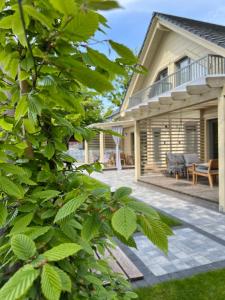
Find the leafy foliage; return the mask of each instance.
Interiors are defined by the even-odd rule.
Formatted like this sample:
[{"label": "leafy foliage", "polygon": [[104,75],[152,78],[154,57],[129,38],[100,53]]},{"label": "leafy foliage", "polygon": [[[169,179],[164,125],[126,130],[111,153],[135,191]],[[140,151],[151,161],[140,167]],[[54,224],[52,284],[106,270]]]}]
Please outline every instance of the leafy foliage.
[{"label": "leafy foliage", "polygon": [[16,234],[18,235],[14,235],[11,239],[11,247],[14,253],[17,257],[18,259],[25,260],[25,261],[32,257],[35,254],[36,250],[35,244],[32,240],[32,239],[27,236],[23,234]]},{"label": "leafy foliage", "polygon": [[32,285],[35,280],[38,276],[39,274],[39,270],[35,270],[31,265],[25,265],[16,272],[3,287],[0,291],[0,298],[2,299],[9,300],[20,299],[22,296],[26,294],[26,293]]},{"label": "leafy foliage", "polygon": [[[98,10],[106,10],[119,7],[117,1],[99,0],[51,0],[47,1],[9,0],[0,2],[0,60],[1,64],[0,77],[0,258],[1,271],[0,299],[10,300],[23,299],[39,300],[80,299],[132,299],[135,295],[130,290],[129,284],[110,269],[106,261],[97,260],[95,255],[96,251],[102,252],[114,235],[129,246],[136,247],[132,234],[137,228],[143,231],[149,239],[163,250],[167,250],[167,237],[171,232],[155,211],[135,201],[130,195],[132,190],[123,187],[112,193],[109,187],[84,174],[86,170],[89,174],[102,169],[99,163],[77,167],[72,172],[69,165],[76,161],[66,153],[68,142],[72,137],[80,141],[91,139],[97,132],[86,127],[87,120],[95,111],[95,107],[87,104],[88,100],[113,89],[113,82],[116,76],[123,76],[128,68],[136,69],[137,58],[128,48],[113,41],[103,41],[118,54],[114,61],[90,46],[98,29],[101,33],[108,22],[99,14]],[[110,285],[103,284],[110,281]]]},{"label": "leafy foliage", "polygon": [[80,250],[81,250],[81,246],[77,244],[73,243],[63,243],[43,253],[43,256],[49,261],[58,261],[75,254],[76,253]]},{"label": "leafy foliage", "polygon": [[115,212],[112,218],[112,225],[115,230],[120,234],[127,239],[135,232],[136,228],[136,215],[134,212],[134,211],[127,207],[123,207],[121,208]]}]

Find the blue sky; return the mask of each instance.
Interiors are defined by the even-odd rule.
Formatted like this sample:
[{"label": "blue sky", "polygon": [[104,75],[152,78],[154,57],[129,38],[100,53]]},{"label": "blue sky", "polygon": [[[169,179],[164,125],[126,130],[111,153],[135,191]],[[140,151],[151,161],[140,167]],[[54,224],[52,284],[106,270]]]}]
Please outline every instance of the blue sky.
[{"label": "blue sky", "polygon": [[108,20],[108,24],[110,25],[111,29],[107,31],[107,38],[111,38],[128,46],[137,53],[141,46],[153,12],[154,11],[162,12],[201,20],[225,25],[225,0],[153,0],[120,0],[119,2],[123,9],[119,9],[103,13]]}]

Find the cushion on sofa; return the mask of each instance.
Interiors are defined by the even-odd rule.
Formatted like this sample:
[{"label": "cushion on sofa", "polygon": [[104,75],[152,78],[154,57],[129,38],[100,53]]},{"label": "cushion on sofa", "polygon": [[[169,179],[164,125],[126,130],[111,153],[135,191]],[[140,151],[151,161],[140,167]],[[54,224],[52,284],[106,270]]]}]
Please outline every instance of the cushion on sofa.
[{"label": "cushion on sofa", "polygon": [[170,165],[183,164],[184,164],[185,161],[184,160],[183,154],[175,153],[167,153],[167,156],[168,162]]},{"label": "cushion on sofa", "polygon": [[200,160],[198,156],[198,154],[194,153],[190,154],[184,154],[183,157],[184,155],[185,165],[188,166],[194,164],[196,164],[200,162]]}]

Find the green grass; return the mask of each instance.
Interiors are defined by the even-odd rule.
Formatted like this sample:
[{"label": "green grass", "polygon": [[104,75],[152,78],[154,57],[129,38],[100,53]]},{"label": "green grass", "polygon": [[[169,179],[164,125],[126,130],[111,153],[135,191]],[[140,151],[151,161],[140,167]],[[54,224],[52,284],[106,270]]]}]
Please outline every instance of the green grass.
[{"label": "green grass", "polygon": [[140,300],[225,300],[225,269],[213,271],[206,273],[199,274],[192,277],[180,280],[175,280],[158,284],[152,287],[143,288],[135,290],[138,295]]},{"label": "green grass", "polygon": [[170,227],[180,226],[183,224],[180,221],[175,218],[164,214],[160,212],[158,212],[162,221]]}]

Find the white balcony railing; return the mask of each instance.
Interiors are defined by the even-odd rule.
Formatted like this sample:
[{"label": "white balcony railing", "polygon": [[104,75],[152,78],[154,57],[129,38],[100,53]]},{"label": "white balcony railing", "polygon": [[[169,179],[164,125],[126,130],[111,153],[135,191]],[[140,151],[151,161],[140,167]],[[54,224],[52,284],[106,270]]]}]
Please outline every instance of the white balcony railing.
[{"label": "white balcony railing", "polygon": [[220,75],[225,74],[225,58],[221,56],[215,55],[208,55],[200,59],[191,63],[187,66],[168,76],[161,80],[156,82],[150,86],[135,93],[130,99],[128,109],[139,104],[149,101],[149,100],[161,95],[187,83],[209,75]]}]

